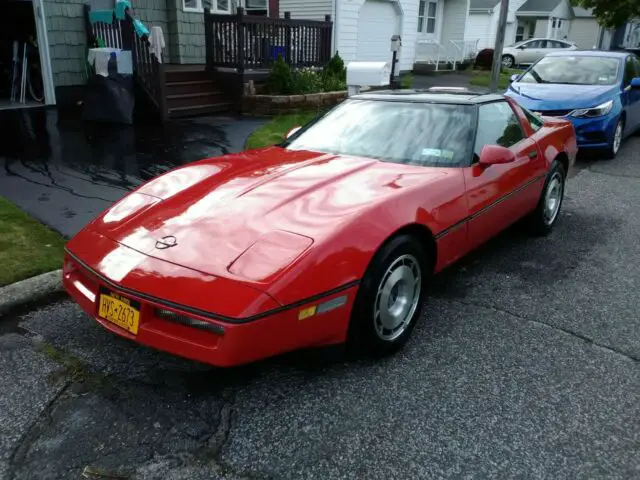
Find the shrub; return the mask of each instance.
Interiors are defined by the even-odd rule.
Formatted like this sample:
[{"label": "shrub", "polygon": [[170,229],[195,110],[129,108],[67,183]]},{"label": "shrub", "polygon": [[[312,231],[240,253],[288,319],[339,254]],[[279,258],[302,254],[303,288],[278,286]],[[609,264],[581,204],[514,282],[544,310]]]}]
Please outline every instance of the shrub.
[{"label": "shrub", "polygon": [[328,77],[334,77],[346,83],[346,68],[343,61],[340,57],[338,51],[329,61],[325,66],[323,70],[323,76]]},{"label": "shrub", "polygon": [[310,68],[302,68],[292,72],[291,81],[291,93],[296,94],[316,93],[323,91],[323,84],[322,77],[317,72]]},{"label": "shrub", "polygon": [[475,61],[474,68],[479,69],[490,70],[492,66],[494,49],[489,48],[485,48],[478,53]]},{"label": "shrub", "polygon": [[279,94],[289,94],[292,90],[292,74],[290,66],[284,61],[283,57],[279,55],[272,67],[267,82],[267,88],[270,93]]},{"label": "shrub", "polygon": [[308,67],[292,70],[280,55],[271,68],[267,82],[267,89],[268,93],[285,95],[296,94],[303,94],[346,90],[346,70],[343,61],[337,52],[321,70]]}]

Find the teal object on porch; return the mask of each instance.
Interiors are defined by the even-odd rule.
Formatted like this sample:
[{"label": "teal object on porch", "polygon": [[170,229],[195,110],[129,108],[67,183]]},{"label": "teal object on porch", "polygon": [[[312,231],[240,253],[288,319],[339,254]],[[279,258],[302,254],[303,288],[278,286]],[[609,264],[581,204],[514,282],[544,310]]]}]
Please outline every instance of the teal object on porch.
[{"label": "teal object on porch", "polygon": [[116,4],[115,5],[115,14],[117,19],[122,21],[125,17],[125,12],[127,9],[131,9],[130,1],[126,0],[117,0]]},{"label": "teal object on porch", "polygon": [[135,19],[133,23],[134,23],[134,27],[136,32],[139,37],[141,37],[145,35],[148,36],[150,35],[150,32],[139,19]]},{"label": "teal object on porch", "polygon": [[102,22],[108,24],[113,24],[113,14],[114,14],[113,10],[91,10],[89,13],[89,20],[92,25],[98,22]]}]

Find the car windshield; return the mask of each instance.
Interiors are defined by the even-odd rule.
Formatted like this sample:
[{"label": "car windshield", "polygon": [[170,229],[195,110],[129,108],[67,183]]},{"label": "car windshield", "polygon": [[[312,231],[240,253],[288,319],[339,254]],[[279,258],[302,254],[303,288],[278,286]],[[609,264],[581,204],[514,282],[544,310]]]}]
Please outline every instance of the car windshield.
[{"label": "car windshield", "polygon": [[620,62],[618,59],[601,56],[547,56],[534,65],[520,78],[518,82],[531,83],[563,84],[584,85],[614,85],[617,81]]},{"label": "car windshield", "polygon": [[368,157],[390,162],[427,166],[457,166],[467,163],[471,155],[474,114],[474,106],[433,103],[415,103],[395,101],[347,100],[327,114],[298,132],[281,145],[290,150],[305,150],[342,155]]}]

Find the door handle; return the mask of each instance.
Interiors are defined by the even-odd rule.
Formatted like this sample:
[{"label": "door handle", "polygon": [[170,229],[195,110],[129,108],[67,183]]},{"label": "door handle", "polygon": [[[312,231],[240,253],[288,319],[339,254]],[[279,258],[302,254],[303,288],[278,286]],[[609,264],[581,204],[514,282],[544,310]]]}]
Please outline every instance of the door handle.
[{"label": "door handle", "polygon": [[533,150],[528,152],[528,157],[531,159],[537,158],[538,154],[537,150]]}]

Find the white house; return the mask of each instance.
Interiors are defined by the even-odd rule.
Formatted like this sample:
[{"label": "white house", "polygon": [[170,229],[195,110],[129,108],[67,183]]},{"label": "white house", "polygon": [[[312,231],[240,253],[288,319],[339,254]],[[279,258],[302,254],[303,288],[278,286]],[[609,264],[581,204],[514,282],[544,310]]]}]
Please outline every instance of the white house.
[{"label": "white house", "polygon": [[[576,43],[579,48],[588,49],[602,46],[601,35],[602,31],[591,11],[578,7],[572,7],[568,0],[511,0],[509,4],[509,11],[505,36],[505,44],[509,45],[522,40],[535,37],[566,39]],[[479,39],[478,48],[493,48],[496,38],[500,4],[499,0],[470,0],[470,7],[465,34],[465,40]]]},{"label": "white house", "polygon": [[404,71],[411,70],[415,62],[458,61],[475,50],[475,41],[465,42],[465,27],[469,9],[469,0],[280,0],[280,15],[290,11],[292,18],[323,19],[326,14],[331,15],[334,22],[334,51],[338,51],[345,62],[354,60],[391,61],[390,40],[393,35],[398,34],[402,39],[402,47],[399,59],[399,70]]}]

